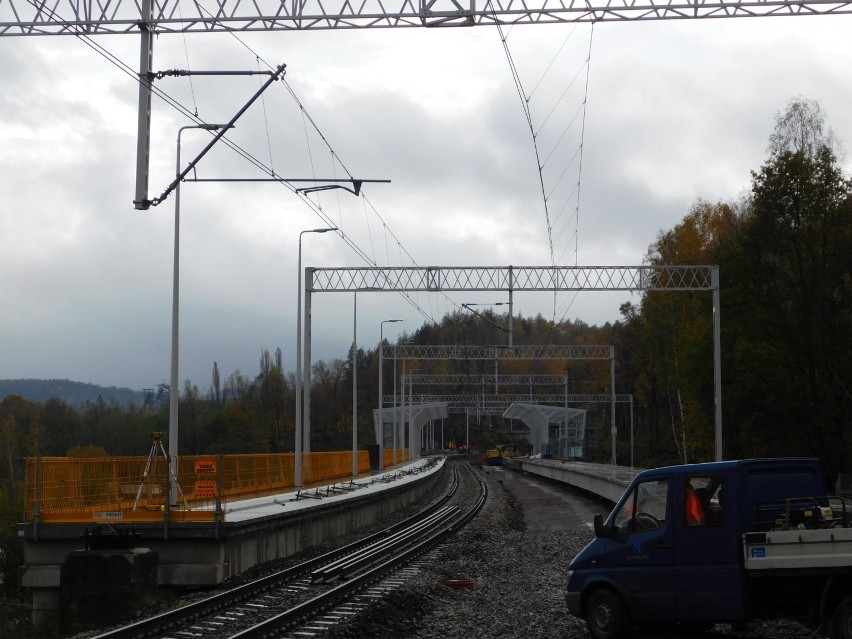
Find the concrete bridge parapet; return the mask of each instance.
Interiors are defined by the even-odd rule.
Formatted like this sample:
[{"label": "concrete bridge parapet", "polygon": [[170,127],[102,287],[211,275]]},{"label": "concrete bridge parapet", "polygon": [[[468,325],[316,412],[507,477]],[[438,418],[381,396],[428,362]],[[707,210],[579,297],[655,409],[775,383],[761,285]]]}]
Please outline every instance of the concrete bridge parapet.
[{"label": "concrete bridge parapet", "polygon": [[576,462],[547,459],[514,458],[504,460],[504,464],[509,467],[570,485],[588,492],[614,503],[622,496],[626,488],[641,469],[583,462]]}]

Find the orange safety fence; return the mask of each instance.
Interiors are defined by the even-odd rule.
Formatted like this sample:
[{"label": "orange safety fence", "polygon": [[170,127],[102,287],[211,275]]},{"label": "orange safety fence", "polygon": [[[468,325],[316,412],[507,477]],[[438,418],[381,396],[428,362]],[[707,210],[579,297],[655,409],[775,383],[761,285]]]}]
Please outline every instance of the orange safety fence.
[{"label": "orange safety fence", "polygon": [[[27,458],[25,521],[48,522],[163,521],[169,487],[166,457],[125,456],[121,457],[55,457]],[[224,519],[228,499],[255,497],[294,489],[295,480],[295,453],[181,456],[177,460],[178,503],[169,507],[169,519],[173,521],[211,521]],[[305,486],[352,476],[352,451],[303,453],[301,479]],[[358,473],[367,475],[371,469],[368,451],[358,451]],[[394,450],[385,450],[383,458],[385,468],[391,468]],[[397,464],[407,458],[408,449],[396,449]]]}]

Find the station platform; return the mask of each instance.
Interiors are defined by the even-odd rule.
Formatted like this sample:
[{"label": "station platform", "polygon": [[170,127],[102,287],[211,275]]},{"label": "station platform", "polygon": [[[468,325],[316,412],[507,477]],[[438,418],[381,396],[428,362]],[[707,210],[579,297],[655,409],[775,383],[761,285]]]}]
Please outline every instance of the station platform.
[{"label": "station platform", "polygon": [[[327,483],[267,496],[234,500],[230,501],[223,510],[229,525],[280,516],[285,508],[288,514],[315,508],[320,505],[342,507],[349,501],[403,487],[409,484],[421,481],[425,477],[440,471],[447,459],[443,457],[419,459],[391,470],[379,471],[363,476],[333,483]],[[211,505],[205,509],[213,509]]]},{"label": "station platform", "polygon": [[644,469],[604,464],[523,457],[503,459],[504,467],[532,474],[572,486],[606,500],[614,504],[622,495],[635,476]]},{"label": "station platform", "polygon": [[[204,521],[27,523],[18,525],[18,535],[24,542],[25,562],[21,585],[33,591],[33,626],[45,630],[62,626],[63,609],[67,609],[68,560],[84,552],[93,554],[92,567],[108,555],[111,561],[116,555],[128,565],[154,562],[156,587],[162,592],[212,587],[256,565],[285,557],[371,524],[377,520],[418,500],[436,485],[446,465],[446,457],[426,457],[367,476],[258,497],[232,500],[222,506],[223,520]],[[100,579],[93,569],[92,582]]]}]

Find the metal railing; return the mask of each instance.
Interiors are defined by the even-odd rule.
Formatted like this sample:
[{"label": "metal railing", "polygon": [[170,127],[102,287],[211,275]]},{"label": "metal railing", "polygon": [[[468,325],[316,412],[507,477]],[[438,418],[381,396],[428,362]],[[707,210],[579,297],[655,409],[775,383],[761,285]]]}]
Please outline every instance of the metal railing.
[{"label": "metal railing", "polygon": [[[167,516],[172,521],[223,521],[228,510],[227,501],[284,492],[294,488],[295,453],[249,454],[180,456],[177,461],[176,480],[178,488],[178,504],[167,504],[169,483],[167,458],[152,456],[78,457],[47,457],[27,458],[25,522],[105,522],[117,520],[134,522],[161,521]],[[332,451],[303,453],[302,480],[305,486],[352,476],[352,451]],[[368,451],[358,451],[358,474],[369,474],[371,469]],[[384,466],[390,469],[394,450],[384,450]],[[407,458],[407,449],[398,449],[396,459]]]}]

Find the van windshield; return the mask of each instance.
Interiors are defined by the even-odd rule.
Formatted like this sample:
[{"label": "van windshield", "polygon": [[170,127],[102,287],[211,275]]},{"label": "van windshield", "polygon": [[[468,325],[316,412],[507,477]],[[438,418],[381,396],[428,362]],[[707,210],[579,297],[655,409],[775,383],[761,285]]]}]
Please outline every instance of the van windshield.
[{"label": "van windshield", "polygon": [[661,528],[667,519],[667,512],[669,485],[668,480],[651,480],[637,484],[615,513],[612,520],[617,532],[636,532]]}]

